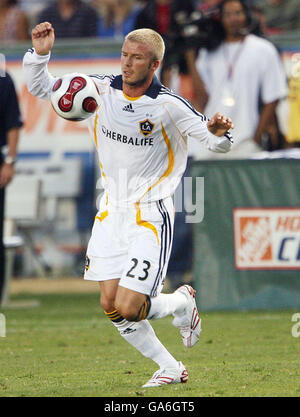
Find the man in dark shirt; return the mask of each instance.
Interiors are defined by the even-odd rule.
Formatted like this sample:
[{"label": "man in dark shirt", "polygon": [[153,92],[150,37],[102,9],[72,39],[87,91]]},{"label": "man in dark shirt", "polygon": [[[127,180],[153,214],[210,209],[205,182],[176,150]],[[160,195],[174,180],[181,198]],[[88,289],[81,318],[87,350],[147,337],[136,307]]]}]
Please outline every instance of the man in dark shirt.
[{"label": "man in dark shirt", "polygon": [[[5,73],[5,76],[0,77],[0,305],[2,300],[5,272],[5,251],[3,241],[4,208],[4,192],[5,186],[12,180],[14,173],[14,165],[16,158],[19,135],[19,131],[23,124],[21,118],[17,97],[14,84],[9,74]],[[6,158],[2,153],[3,148],[3,147],[7,145],[8,149]]]},{"label": "man in dark shirt", "polygon": [[41,22],[47,21],[51,23],[55,30],[56,38],[97,37],[97,24],[98,18],[96,10],[79,0],[57,0],[53,4],[42,11],[38,18],[38,23]]}]

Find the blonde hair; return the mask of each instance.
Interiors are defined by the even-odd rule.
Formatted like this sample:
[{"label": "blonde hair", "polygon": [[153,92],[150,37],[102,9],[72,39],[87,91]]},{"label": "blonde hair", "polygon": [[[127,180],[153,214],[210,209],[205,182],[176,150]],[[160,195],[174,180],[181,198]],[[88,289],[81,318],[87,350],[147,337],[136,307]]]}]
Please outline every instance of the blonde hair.
[{"label": "blonde hair", "polygon": [[164,55],[165,49],[165,45],[163,40],[160,34],[153,30],[146,28],[134,30],[127,34],[124,41],[129,40],[127,41],[142,43],[150,46],[153,55],[153,59],[156,60],[162,61]]}]

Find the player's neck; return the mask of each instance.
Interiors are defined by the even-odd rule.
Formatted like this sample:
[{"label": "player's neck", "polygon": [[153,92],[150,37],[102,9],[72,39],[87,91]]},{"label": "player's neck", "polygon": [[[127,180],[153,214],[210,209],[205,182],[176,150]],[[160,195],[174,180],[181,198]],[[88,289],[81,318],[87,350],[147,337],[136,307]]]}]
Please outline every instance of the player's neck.
[{"label": "player's neck", "polygon": [[139,97],[145,94],[145,93],[148,89],[150,86],[152,82],[152,78],[147,80],[142,84],[140,85],[130,85],[126,83],[123,82],[122,89],[123,89],[123,93],[128,96],[133,98],[135,97]]}]

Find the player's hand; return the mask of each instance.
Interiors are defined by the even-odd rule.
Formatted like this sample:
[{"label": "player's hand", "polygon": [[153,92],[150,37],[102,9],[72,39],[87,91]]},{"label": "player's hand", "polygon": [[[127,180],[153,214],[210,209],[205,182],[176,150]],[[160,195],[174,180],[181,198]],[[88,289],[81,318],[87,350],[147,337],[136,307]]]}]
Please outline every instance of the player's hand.
[{"label": "player's hand", "polygon": [[46,22],[45,22],[38,24],[32,31],[32,43],[35,50],[38,55],[47,55],[52,48],[55,40],[54,29],[51,24],[52,23]]},{"label": "player's hand", "polygon": [[209,121],[207,124],[207,127],[210,132],[211,133],[215,135],[220,137],[224,135],[229,129],[233,129],[234,125],[231,119],[219,113],[216,113]]},{"label": "player's hand", "polygon": [[1,168],[0,171],[0,188],[2,188],[6,186],[12,179],[15,173],[14,167],[10,164],[8,164],[4,163]]}]

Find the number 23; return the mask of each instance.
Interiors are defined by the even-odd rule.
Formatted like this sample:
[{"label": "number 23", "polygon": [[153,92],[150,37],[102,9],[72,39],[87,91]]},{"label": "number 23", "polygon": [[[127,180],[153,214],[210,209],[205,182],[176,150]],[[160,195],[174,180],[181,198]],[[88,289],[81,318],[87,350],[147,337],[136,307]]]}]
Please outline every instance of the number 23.
[{"label": "number 23", "polygon": [[[145,267],[143,270],[143,271],[145,274],[144,276],[140,277],[137,278],[140,280],[146,280],[149,274],[148,272],[149,268],[150,270],[151,264],[149,261],[145,260],[143,260],[143,265],[144,263]],[[132,258],[131,260],[133,263],[133,265],[127,273],[126,276],[133,278],[137,277],[131,273],[136,267],[138,265],[138,261],[136,258]]]}]

